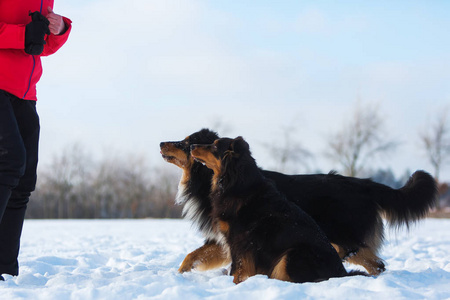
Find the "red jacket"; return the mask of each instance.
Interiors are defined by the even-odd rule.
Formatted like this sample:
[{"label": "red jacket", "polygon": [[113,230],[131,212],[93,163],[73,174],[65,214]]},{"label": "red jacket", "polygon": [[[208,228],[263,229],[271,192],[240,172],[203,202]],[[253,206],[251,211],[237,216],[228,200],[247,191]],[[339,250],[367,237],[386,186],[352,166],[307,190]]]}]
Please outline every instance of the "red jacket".
[{"label": "red jacket", "polygon": [[47,56],[54,53],[66,42],[71,30],[71,22],[68,18],[63,18],[67,29],[62,35],[56,36],[52,34],[46,36],[46,43],[42,54],[33,56],[25,53],[25,27],[31,20],[29,12],[39,11],[45,16],[48,14],[47,7],[53,8],[53,0],[0,0],[0,89],[8,92],[20,98],[30,100],[37,100],[36,95],[36,85],[42,74],[41,56]]}]

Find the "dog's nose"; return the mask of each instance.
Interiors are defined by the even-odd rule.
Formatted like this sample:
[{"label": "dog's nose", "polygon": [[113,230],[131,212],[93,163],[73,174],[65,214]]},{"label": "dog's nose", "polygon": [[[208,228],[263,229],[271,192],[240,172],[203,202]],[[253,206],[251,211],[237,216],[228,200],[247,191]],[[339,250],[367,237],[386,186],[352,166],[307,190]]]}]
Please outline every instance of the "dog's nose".
[{"label": "dog's nose", "polygon": [[161,142],[160,144],[160,148],[164,147],[165,143],[166,142]]}]

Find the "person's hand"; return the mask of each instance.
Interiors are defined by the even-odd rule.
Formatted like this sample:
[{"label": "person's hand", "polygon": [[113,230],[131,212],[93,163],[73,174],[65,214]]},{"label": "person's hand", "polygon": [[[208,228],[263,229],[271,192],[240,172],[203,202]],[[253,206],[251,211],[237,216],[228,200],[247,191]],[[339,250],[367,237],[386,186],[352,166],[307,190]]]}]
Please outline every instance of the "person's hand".
[{"label": "person's hand", "polygon": [[65,30],[65,25],[62,16],[59,15],[54,13],[51,7],[48,7],[47,10],[48,10],[47,19],[48,19],[50,23],[49,28],[51,33],[55,35],[59,35],[60,34]]},{"label": "person's hand", "polygon": [[25,46],[24,51],[31,55],[39,55],[43,52],[45,41],[45,35],[50,34],[49,27],[49,22],[47,18],[37,11],[30,14],[32,21],[26,25],[25,34]]}]

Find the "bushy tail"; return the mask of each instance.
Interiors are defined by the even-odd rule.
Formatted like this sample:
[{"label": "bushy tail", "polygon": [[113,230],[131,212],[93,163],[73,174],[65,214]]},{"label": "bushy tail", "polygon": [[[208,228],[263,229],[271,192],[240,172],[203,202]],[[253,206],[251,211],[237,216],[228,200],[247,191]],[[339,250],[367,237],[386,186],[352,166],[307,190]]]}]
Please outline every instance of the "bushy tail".
[{"label": "bushy tail", "polygon": [[386,218],[390,226],[394,226],[398,227],[404,225],[408,227],[412,223],[424,217],[435,204],[438,196],[438,191],[436,182],[432,176],[426,172],[422,171],[416,171],[402,188],[392,191],[395,193],[389,193],[389,196],[380,197],[377,201],[383,210]]}]

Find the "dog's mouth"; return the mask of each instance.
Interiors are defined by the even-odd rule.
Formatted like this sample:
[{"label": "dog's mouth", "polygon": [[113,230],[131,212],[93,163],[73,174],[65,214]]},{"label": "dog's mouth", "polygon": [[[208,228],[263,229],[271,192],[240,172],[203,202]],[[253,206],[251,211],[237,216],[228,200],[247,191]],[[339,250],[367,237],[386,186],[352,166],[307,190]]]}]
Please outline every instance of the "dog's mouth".
[{"label": "dog's mouth", "polygon": [[206,161],[203,160],[203,159],[193,156],[194,160],[204,165],[206,165]]},{"label": "dog's mouth", "polygon": [[173,156],[168,155],[164,154],[161,150],[160,152],[161,154],[163,159],[167,161],[171,161],[172,160],[176,158]]}]

